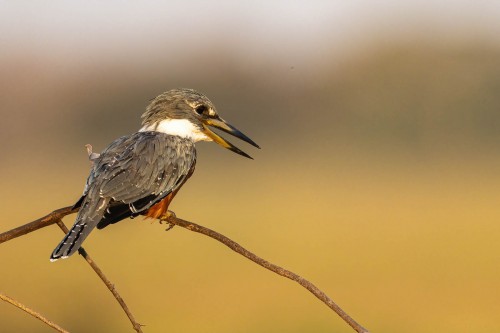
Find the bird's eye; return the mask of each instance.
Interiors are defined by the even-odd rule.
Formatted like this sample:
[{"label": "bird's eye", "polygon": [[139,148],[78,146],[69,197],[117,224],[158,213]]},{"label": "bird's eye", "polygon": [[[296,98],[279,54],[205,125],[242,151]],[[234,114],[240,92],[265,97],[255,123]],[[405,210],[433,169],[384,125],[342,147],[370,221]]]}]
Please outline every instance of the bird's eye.
[{"label": "bird's eye", "polygon": [[195,112],[200,115],[205,114],[209,111],[208,110],[207,106],[206,106],[202,104],[203,105],[200,105],[195,108]]}]

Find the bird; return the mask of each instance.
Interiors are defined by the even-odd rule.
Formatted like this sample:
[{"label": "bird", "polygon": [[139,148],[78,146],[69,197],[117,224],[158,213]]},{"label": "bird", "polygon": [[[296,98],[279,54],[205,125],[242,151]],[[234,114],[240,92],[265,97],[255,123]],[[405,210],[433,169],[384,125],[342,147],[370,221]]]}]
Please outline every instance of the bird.
[{"label": "bird", "polygon": [[90,173],[86,181],[83,194],[73,207],[80,209],[72,227],[52,253],[49,261],[67,258],[76,252],[94,228],[101,229],[127,218],[133,218],[140,215],[150,218],[166,220],[171,213],[168,209],[170,203],[181,188],[194,172],[196,163],[196,154],[195,143],[201,141],[212,141],[237,154],[251,159],[253,158],[210,129],[215,128],[232,135],[260,149],[255,142],[220,117],[213,103],[203,94],[191,89],[179,88],[164,92],[150,102],[142,116],[142,126],[137,132],[118,138],[99,154],[93,153],[91,145],[87,147],[92,164]]}]

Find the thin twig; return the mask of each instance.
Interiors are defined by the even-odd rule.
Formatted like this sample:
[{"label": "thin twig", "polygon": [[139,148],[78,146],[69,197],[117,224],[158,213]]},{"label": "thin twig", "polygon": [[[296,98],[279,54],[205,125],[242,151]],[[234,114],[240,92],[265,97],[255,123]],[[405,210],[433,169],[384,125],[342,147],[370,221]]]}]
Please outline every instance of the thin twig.
[{"label": "thin twig", "polygon": [[31,232],[39,229],[53,224],[57,222],[57,220],[61,219],[65,216],[74,213],[78,211],[78,209],[72,209],[72,206],[62,208],[58,209],[47,215],[31,222],[16,228],[0,234],[0,244],[7,241],[24,235]]},{"label": "thin twig", "polygon": [[[77,212],[78,208],[75,209],[71,206],[60,208],[47,215],[27,224],[0,234],[0,244],[9,240],[22,236],[39,229],[53,224],[57,224],[65,234],[69,231],[63,223],[61,219],[67,215]],[[102,271],[84,249],[80,247],[79,254],[85,259],[111,292],[122,308],[127,315],[135,331],[139,333],[142,333],[141,326],[135,319],[122,298],[112,283],[106,277]]]},{"label": "thin twig", "polygon": [[370,332],[359,324],[336,304],[334,301],[312,283],[300,276],[290,271],[272,263],[260,257],[249,251],[237,243],[225,236],[215,231],[200,225],[170,215],[167,219],[170,223],[207,236],[212,238],[222,243],[231,249],[259,265],[279,275],[295,281],[308,290],[315,296],[329,307],[336,313],[355,330],[360,333],[367,333]]},{"label": "thin twig", "polygon": [[11,304],[38,319],[49,326],[62,333],[69,333],[68,331],[62,328],[58,325],[46,318],[41,314],[35,311],[21,303],[17,301],[2,293],[0,293],[0,299]]},{"label": "thin twig", "polygon": [[[80,247],[78,251],[81,256],[85,259],[95,272],[104,283],[113,295],[124,311],[128,317],[135,331],[139,333],[143,333],[141,327],[142,325],[137,322],[123,299],[118,292],[113,284],[109,280],[95,262],[86,251],[83,247]],[[56,223],[66,235],[69,231],[68,229],[64,224],[60,218]]]},{"label": "thin twig", "polygon": [[[240,254],[261,266],[279,275],[295,281],[308,290],[315,296],[327,305],[355,330],[359,333],[369,333],[369,331],[359,324],[336,304],[331,298],[309,281],[294,273],[281,267],[271,263],[259,257],[241,246],[227,237],[217,232],[197,224],[176,217],[172,215],[168,217],[168,222],[198,233],[203,234],[217,240],[227,246],[234,251]],[[0,234],[0,243],[4,242],[13,238],[18,237],[48,225],[56,223],[63,217],[76,211],[71,211],[71,207],[66,207],[58,210],[42,218],[25,225],[4,233]],[[110,283],[111,289],[105,281],[109,289],[113,292],[114,288]],[[129,316],[134,325],[134,329],[137,329],[132,318]]]}]

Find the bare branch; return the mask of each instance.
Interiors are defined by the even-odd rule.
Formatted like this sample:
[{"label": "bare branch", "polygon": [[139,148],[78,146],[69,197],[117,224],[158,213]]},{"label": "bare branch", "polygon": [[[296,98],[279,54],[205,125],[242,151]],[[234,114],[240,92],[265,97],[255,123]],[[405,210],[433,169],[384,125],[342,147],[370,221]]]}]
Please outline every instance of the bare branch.
[{"label": "bare branch", "polygon": [[58,209],[49,214],[34,221],[0,234],[0,244],[7,241],[17,237],[22,236],[26,234],[37,230],[44,227],[51,225],[55,223],[60,219],[67,215],[74,213],[78,211],[78,209],[72,209],[72,206],[68,206],[60,209]]},{"label": "bare branch", "polygon": [[46,318],[44,316],[28,307],[21,303],[13,299],[2,293],[0,293],[0,299],[11,304],[38,319],[49,326],[62,333],[70,333],[58,325]]},{"label": "bare branch", "polygon": [[322,291],[313,284],[304,278],[290,271],[272,263],[258,256],[244,248],[240,245],[227,237],[215,231],[200,225],[176,217],[172,215],[167,218],[169,223],[180,226],[187,229],[210,237],[222,243],[231,249],[259,265],[279,275],[295,281],[308,290],[315,296],[329,307],[336,313],[355,330],[360,333],[368,333],[370,332],[359,324],[345,312],[330,298]]},{"label": "bare branch", "polygon": [[[141,327],[142,325],[137,322],[123,299],[118,292],[113,284],[109,280],[95,262],[88,254],[84,248],[80,247],[78,251],[81,256],[85,259],[95,272],[104,283],[113,295],[124,311],[128,317],[135,331],[139,333],[143,333]],[[61,220],[57,220],[57,224],[66,235],[69,231],[68,229]]]},{"label": "bare branch", "polygon": [[[65,234],[68,230],[61,219],[65,216],[74,213],[78,211],[78,209],[73,209],[71,205],[57,210],[43,217],[22,226],[0,234],[0,243],[2,243],[20,236],[22,236],[39,229],[53,224],[57,224]],[[139,333],[142,333],[141,327],[142,325],[137,322],[128,308],[126,304],[114,286],[84,249],[82,246],[79,250],[79,254],[85,259],[111,292],[122,308],[128,317],[135,331]]]},{"label": "bare branch", "polygon": [[[308,290],[337,314],[358,333],[369,333],[369,331],[359,324],[336,304],[331,298],[309,281],[294,273],[259,257],[241,246],[237,243],[225,236],[217,232],[197,224],[176,217],[172,214],[167,219],[168,223],[182,227],[192,231],[206,235],[224,244],[234,251],[263,267],[279,275],[295,281]],[[4,233],[0,235],[0,243],[36,230],[45,226],[56,223],[64,216],[75,212],[69,207],[65,207],[57,210],[50,214],[42,218],[25,225]],[[109,281],[105,280],[101,277],[127,314],[137,332],[140,332],[140,325],[136,323],[123,301]],[[82,248],[84,254],[80,253],[91,265],[92,260],[87,258],[88,256]],[[98,271],[95,272],[99,275]]]}]

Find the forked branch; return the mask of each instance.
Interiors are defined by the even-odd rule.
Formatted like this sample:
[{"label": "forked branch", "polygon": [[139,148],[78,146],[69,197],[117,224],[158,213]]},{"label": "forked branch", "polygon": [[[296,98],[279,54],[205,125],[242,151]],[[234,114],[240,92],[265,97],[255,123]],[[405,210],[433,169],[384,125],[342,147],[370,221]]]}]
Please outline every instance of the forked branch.
[{"label": "forked branch", "polygon": [[[288,270],[274,264],[254,254],[227,237],[217,232],[197,224],[176,217],[172,215],[167,218],[167,222],[210,237],[224,244],[234,251],[240,254],[261,266],[279,275],[295,281],[308,290],[336,313],[358,333],[369,333],[369,331],[359,324],[336,304],[331,298],[313,284],[304,278]],[[50,214],[42,218],[12,230],[6,232],[0,235],[0,243],[10,240],[51,224],[60,222],[61,218],[76,211],[70,207],[66,207],[57,210]],[[133,324],[137,332],[140,332],[140,325],[136,323],[133,317],[120,301],[113,291],[112,284],[109,284],[103,279],[110,290],[113,293]]]},{"label": "forked branch", "polygon": [[[69,231],[62,221],[62,218],[67,215],[77,212],[79,209],[73,209],[71,206],[60,208],[47,215],[32,222],[6,232],[0,234],[0,244],[7,241],[24,235],[50,225],[56,223],[65,234]],[[134,329],[138,333],[143,333],[141,327],[142,325],[137,322],[126,304],[114,286],[97,265],[94,260],[90,257],[82,246],[78,251],[80,255],[84,258],[107,287],[113,295],[124,311],[129,319]],[[50,326],[56,328],[40,318],[38,318]],[[60,332],[68,332],[64,330]],[[26,310],[21,307],[21,309]]]}]

